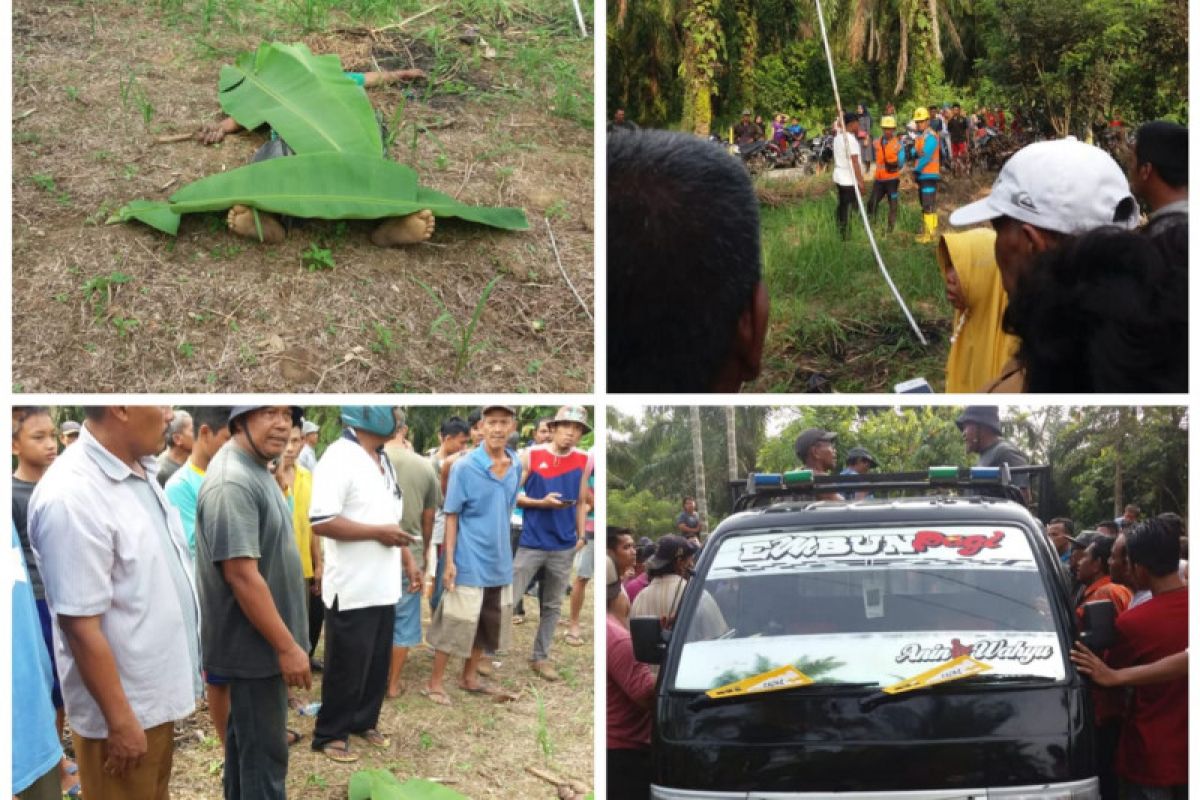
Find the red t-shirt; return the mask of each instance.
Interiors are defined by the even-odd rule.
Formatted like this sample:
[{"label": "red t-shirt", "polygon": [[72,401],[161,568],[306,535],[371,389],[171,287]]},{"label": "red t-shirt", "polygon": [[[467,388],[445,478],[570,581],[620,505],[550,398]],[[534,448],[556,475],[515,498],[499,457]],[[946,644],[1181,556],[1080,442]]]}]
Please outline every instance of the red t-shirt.
[{"label": "red t-shirt", "polygon": [[610,616],[606,616],[606,673],[607,749],[647,749],[650,744],[652,719],[651,711],[656,679],[647,665],[636,660],[629,631]]},{"label": "red t-shirt", "polygon": [[[1188,699],[1187,677],[1168,682],[1135,687],[1130,712],[1123,728],[1117,754],[1116,771],[1120,777],[1131,782],[1148,786],[1175,786],[1187,783]],[[1121,614],[1116,621],[1118,643],[1110,652],[1108,663],[1115,668],[1151,663],[1188,648],[1188,590],[1184,588],[1151,597],[1148,601]]]}]

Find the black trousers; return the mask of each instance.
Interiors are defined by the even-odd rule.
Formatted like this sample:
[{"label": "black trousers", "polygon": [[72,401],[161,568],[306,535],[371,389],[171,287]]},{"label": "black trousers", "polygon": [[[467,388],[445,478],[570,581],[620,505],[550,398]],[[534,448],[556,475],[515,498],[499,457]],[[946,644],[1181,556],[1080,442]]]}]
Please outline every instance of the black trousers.
[{"label": "black trousers", "polygon": [[853,186],[844,186],[837,184],[838,196],[838,204],[836,212],[837,225],[843,239],[848,238],[848,225],[850,210],[856,205],[855,190]]},{"label": "black trousers", "polygon": [[606,775],[607,779],[607,795],[612,798],[621,798],[621,800],[649,800],[651,779],[651,753],[649,749],[611,749],[607,751]]},{"label": "black trousers", "polygon": [[317,716],[312,747],[316,751],[332,741],[344,741],[352,733],[361,733],[376,727],[386,692],[390,661],[395,609],[394,605],[378,606],[341,612],[336,601],[325,615],[325,666],[322,685],[322,704]]},{"label": "black trousers", "polygon": [[230,679],[230,713],[227,727],[223,786],[225,800],[286,800],[286,780],[288,767],[287,722],[288,707],[286,686],[281,675],[260,679]]},{"label": "black trousers", "polygon": [[1101,800],[1118,800],[1118,780],[1115,767],[1117,749],[1121,731],[1121,723],[1119,719],[1107,721],[1104,725],[1095,725],[1096,753],[1096,762]]},{"label": "black trousers", "polygon": [[308,623],[310,643],[309,655],[312,657],[319,641],[325,614],[325,608],[322,598],[313,594],[311,590],[315,579],[306,579],[306,585],[308,609]]},{"label": "black trousers", "polygon": [[889,232],[894,229],[899,195],[899,179],[882,180],[875,178],[867,207],[868,214],[874,219],[880,201],[886,197],[889,202],[888,227]]}]

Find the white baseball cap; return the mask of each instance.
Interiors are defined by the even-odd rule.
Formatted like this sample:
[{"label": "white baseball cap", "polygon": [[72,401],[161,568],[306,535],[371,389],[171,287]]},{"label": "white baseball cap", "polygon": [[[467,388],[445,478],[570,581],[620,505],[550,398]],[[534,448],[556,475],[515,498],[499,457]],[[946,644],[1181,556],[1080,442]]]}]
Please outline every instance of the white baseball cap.
[{"label": "white baseball cap", "polygon": [[1107,152],[1069,136],[1064,139],[1032,143],[1016,152],[1003,166],[987,197],[958,209],[949,216],[950,225],[964,226],[1007,216],[1043,229],[1071,235],[1110,225],[1131,229],[1138,223],[1137,206],[1124,173]]}]

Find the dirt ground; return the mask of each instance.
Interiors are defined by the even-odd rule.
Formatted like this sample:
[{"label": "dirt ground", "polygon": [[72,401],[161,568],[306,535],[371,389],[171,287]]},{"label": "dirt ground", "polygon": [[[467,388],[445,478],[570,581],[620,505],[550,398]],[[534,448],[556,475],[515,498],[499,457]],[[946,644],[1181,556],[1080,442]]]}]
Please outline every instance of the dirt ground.
[{"label": "dirt ground", "polygon": [[[361,757],[356,764],[339,764],[310,749],[315,718],[291,712],[288,726],[303,733],[305,738],[290,749],[287,797],[312,800],[344,800],[351,775],[363,769],[389,769],[402,781],[415,777],[438,782],[470,798],[558,798],[557,787],[527,770],[531,769],[592,788],[593,784],[593,589],[589,583],[582,617],[585,645],[571,648],[564,640],[568,601],[564,601],[562,619],[550,653],[563,679],[551,684],[532,673],[527,665],[538,620],[537,600],[526,598],[527,622],[513,627],[513,649],[496,657],[497,669],[492,679],[518,699],[499,704],[490,697],[468,694],[455,688],[462,661],[452,658],[445,683],[453,705],[437,706],[418,693],[430,674],[433,653],[424,647],[413,649],[403,672],[406,688],[399,698],[385,700],[378,728],[393,740],[389,750],[376,750],[352,739],[350,749]],[[211,800],[222,797],[222,751],[205,707],[176,726],[176,748],[170,788],[173,800]],[[320,673],[314,674],[313,690],[296,692],[304,704],[320,700]],[[429,626],[426,603],[422,630]]]},{"label": "dirt ground", "polygon": [[[170,24],[153,5],[116,0],[47,5],[20,0],[13,3],[13,379],[15,391],[137,392],[290,391],[357,392],[492,391],[589,392],[593,381],[593,323],[566,281],[593,307],[593,164],[591,131],[577,120],[552,114],[555,88],[530,82],[512,55],[547,30],[517,15],[499,29],[481,25],[501,53],[490,61],[459,41],[460,31],[474,22],[448,4],[432,36],[421,24],[380,31],[349,24],[306,36],[277,30],[222,31],[219,48],[184,24]],[[431,90],[379,87],[368,94],[387,119],[404,104],[392,157],[415,168],[424,184],[470,203],[524,207],[531,229],[513,234],[453,220],[441,220],[431,244],[382,251],[368,242],[371,222],[307,223],[278,246],[261,246],[228,233],[219,214],[188,215],[176,240],[139,224],[104,225],[111,211],[136,198],[163,199],[192,180],[244,164],[265,138],[264,132],[241,134],[211,148],[192,142],[156,144],[157,137],[186,133],[221,115],[214,90],[220,65],[260,43],[266,33],[307,43],[315,53],[339,53],[346,69],[442,68]],[[313,244],[332,250],[333,270],[308,271],[300,256]],[[457,332],[465,329],[488,282],[500,277],[467,344]],[[592,43],[576,33],[589,85]],[[451,320],[418,283],[427,284],[445,306]],[[571,27],[553,29],[565,41]]]}]

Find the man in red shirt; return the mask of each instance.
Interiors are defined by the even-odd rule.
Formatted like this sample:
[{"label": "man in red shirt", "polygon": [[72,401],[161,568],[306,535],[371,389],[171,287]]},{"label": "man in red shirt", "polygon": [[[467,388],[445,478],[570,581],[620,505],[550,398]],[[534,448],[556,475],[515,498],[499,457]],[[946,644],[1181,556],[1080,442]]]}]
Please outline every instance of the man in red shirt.
[{"label": "man in red shirt", "polygon": [[[1135,583],[1150,588],[1151,599],[1117,617],[1118,642],[1106,661],[1115,668],[1147,664],[1188,648],[1188,589],[1178,573],[1180,540],[1165,522],[1155,517],[1125,530],[1127,555]],[[1187,798],[1188,724],[1188,692],[1186,676],[1171,681],[1133,688],[1133,698],[1117,751],[1116,769],[1126,800]]]},{"label": "man in red shirt", "polygon": [[[1121,730],[1124,695],[1118,690],[1093,687],[1092,694],[1095,713],[1096,762],[1102,800],[1117,800],[1118,792],[1115,758]],[[1132,594],[1128,588],[1113,581],[1108,571],[1114,544],[1113,537],[1098,536],[1086,548],[1076,565],[1076,575],[1084,591],[1076,610],[1079,620],[1083,621],[1085,603],[1107,600],[1112,602],[1118,616],[1128,608]]]},{"label": "man in red shirt", "polygon": [[607,790],[610,797],[634,800],[649,800],[651,779],[650,742],[654,699],[655,677],[646,664],[637,661],[633,654],[632,641],[627,627],[630,604],[624,592],[613,559],[607,558],[606,679]]}]

